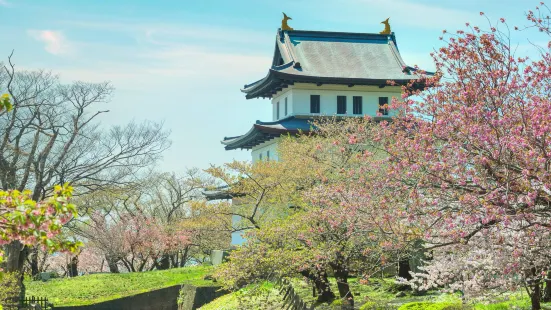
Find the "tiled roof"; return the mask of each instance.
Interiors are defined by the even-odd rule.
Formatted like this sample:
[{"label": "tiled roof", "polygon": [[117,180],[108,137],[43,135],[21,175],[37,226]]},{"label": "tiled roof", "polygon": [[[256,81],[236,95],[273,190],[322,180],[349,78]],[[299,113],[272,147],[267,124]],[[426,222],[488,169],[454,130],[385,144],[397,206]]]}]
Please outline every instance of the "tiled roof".
[{"label": "tiled roof", "polygon": [[225,150],[242,149],[251,149],[255,146],[285,134],[291,134],[306,133],[311,130],[311,118],[299,118],[292,116],[273,122],[265,122],[257,121],[247,133],[243,135],[235,137],[225,137],[222,142],[225,146]]},{"label": "tiled roof", "polygon": [[272,66],[265,78],[245,86],[242,90],[247,98],[264,97],[270,97],[279,90],[296,82],[359,85],[372,85],[385,86],[390,79],[402,85],[419,78],[414,69],[406,65],[402,59],[397,47],[394,34],[386,35],[379,34],[307,31],[296,30],[291,31],[277,31],[275,51]]}]

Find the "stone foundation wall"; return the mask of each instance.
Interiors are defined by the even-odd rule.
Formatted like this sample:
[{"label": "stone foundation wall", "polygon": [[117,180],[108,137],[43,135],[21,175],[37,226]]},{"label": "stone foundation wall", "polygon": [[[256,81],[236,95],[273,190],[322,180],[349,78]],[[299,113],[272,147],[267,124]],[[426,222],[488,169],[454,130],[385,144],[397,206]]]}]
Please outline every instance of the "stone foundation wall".
[{"label": "stone foundation wall", "polygon": [[135,295],[112,300],[85,306],[54,307],[54,309],[71,310],[178,310],[177,301],[181,285],[174,286]]},{"label": "stone foundation wall", "polygon": [[220,287],[197,287],[190,285],[184,285],[181,291],[181,296],[179,305],[178,310],[193,310],[198,308],[214,300],[215,299],[228,293],[228,292],[220,290]]},{"label": "stone foundation wall", "polygon": [[[219,287],[197,287],[190,285],[177,285],[174,286],[126,297],[85,306],[54,307],[54,309],[67,310],[194,310],[205,304],[210,302],[216,298],[227,293],[219,291]],[[178,297],[181,296],[181,301],[178,306]]]}]

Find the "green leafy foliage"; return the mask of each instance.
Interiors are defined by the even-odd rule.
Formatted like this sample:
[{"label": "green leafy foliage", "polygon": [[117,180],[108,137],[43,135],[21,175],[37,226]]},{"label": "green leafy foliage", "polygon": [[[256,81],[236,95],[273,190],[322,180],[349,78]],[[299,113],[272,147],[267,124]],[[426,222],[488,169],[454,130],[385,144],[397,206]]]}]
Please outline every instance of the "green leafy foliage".
[{"label": "green leafy foliage", "polygon": [[[28,190],[22,191],[14,190],[4,191],[0,191],[0,245],[7,244],[14,240],[18,240],[26,245],[40,245],[49,250],[54,251],[60,251],[64,250],[75,251],[83,244],[76,242],[56,238],[61,232],[62,227],[73,217],[77,216],[76,206],[70,202],[72,194],[73,188],[67,184],[61,186],[57,184],[54,188],[54,192],[53,196],[45,200],[37,202],[32,199],[32,192]],[[3,253],[0,249],[0,262],[2,262]]]},{"label": "green leafy foliage", "polygon": [[72,278],[54,279],[47,282],[31,281],[25,283],[27,287],[27,295],[48,297],[49,301],[58,306],[63,306],[86,305],[133,295],[180,284],[190,284],[198,286],[212,285],[212,281],[203,279],[212,271],[212,267],[199,266],[195,267],[178,268],[160,271],[140,272],[120,274],[95,274]]},{"label": "green leafy foliage", "polygon": [[2,309],[2,305],[5,305],[8,300],[19,294],[19,289],[18,282],[19,274],[15,273],[0,273],[0,310]]},{"label": "green leafy foliage", "polygon": [[4,95],[0,96],[0,111],[4,111],[3,110],[9,111],[13,108],[11,103],[10,98],[8,94],[2,94]]}]

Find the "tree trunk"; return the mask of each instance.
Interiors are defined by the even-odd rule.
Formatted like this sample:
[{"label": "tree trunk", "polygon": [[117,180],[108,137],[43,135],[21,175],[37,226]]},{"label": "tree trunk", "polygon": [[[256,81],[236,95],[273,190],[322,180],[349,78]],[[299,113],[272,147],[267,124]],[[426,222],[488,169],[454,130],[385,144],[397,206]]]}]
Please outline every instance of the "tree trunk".
[{"label": "tree trunk", "polygon": [[551,278],[549,278],[551,275],[551,270],[548,270],[545,279],[545,287],[543,292],[542,301],[543,302],[550,302],[551,300]]},{"label": "tree trunk", "polygon": [[121,260],[121,261],[129,273],[130,272],[135,272],[135,270],[133,264],[128,261],[128,260],[124,258],[122,259]]},{"label": "tree trunk", "polygon": [[22,272],[23,267],[26,256],[26,250],[22,243],[18,241],[13,241],[5,246],[5,272]]},{"label": "tree trunk", "polygon": [[33,279],[37,279],[40,271],[39,270],[39,251],[37,246],[35,246],[31,248],[30,252],[30,260],[29,262],[31,271],[31,275]]},{"label": "tree trunk", "polygon": [[3,272],[12,272],[20,274],[18,285],[20,288],[18,296],[11,297],[15,300],[24,298],[25,294],[24,276],[23,272],[24,262],[26,261],[28,253],[28,247],[24,246],[21,242],[17,241],[13,241],[4,247],[5,255],[4,269]]},{"label": "tree trunk", "polygon": [[171,255],[171,268],[177,268],[179,265],[179,252],[179,251],[175,253],[177,254]]},{"label": "tree trunk", "polygon": [[532,310],[541,310],[541,303],[540,305],[541,299],[541,295],[540,284],[538,280],[534,285],[531,293],[530,296],[532,308]]},{"label": "tree trunk", "polygon": [[[20,274],[19,283],[20,289],[19,300],[21,300],[25,298],[26,292],[26,287],[24,283],[24,274],[22,271]],[[27,255],[27,253],[23,253],[26,255]]]},{"label": "tree trunk", "polygon": [[163,254],[161,257],[161,258],[158,265],[158,270],[166,270],[170,268],[170,258],[168,254]]},{"label": "tree trunk", "polygon": [[313,281],[317,296],[317,302],[326,302],[334,300],[335,296],[330,287],[326,272],[318,270],[316,274],[314,274],[308,271],[302,271],[301,274],[312,281]]},{"label": "tree trunk", "polygon": [[332,264],[336,279],[340,297],[342,302],[341,307],[342,310],[354,310],[354,298],[352,292],[350,291],[350,287],[347,281],[348,279],[349,273],[345,266],[342,265]]},{"label": "tree trunk", "polygon": [[399,261],[399,264],[398,277],[403,278],[407,280],[411,280],[412,278],[411,273],[410,275],[411,267],[410,269],[409,259],[403,259]]},{"label": "tree trunk", "polygon": [[188,256],[190,247],[188,246],[186,246],[182,255],[180,262],[180,267],[185,267],[185,265],[188,259]]},{"label": "tree trunk", "polygon": [[106,255],[105,258],[108,265],[109,271],[112,273],[120,273],[118,266],[117,261],[110,256],[108,255]]},{"label": "tree trunk", "polygon": [[68,276],[70,277],[74,277],[78,276],[78,256],[76,255],[72,257],[70,261],[67,265]]}]

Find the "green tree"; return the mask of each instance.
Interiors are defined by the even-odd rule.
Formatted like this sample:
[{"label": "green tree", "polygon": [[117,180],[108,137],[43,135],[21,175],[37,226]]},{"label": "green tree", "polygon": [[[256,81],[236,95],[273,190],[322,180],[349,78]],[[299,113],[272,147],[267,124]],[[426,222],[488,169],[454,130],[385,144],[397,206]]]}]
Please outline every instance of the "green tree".
[{"label": "green tree", "polygon": [[[248,201],[249,218],[245,217],[249,224],[262,223],[248,226],[247,243],[231,254],[229,262],[218,270],[218,276],[231,287],[237,287],[251,281],[271,275],[284,276],[294,276],[300,274],[311,280],[317,290],[319,301],[326,301],[333,296],[327,284],[327,275],[330,270],[337,279],[339,293],[344,309],[352,309],[354,305],[353,295],[348,284],[348,278],[354,274],[367,278],[389,265],[394,265],[404,254],[404,248],[410,241],[407,237],[408,226],[389,217],[387,211],[379,207],[380,195],[387,194],[385,189],[375,188],[374,184],[386,174],[385,166],[365,168],[367,158],[380,158],[384,156],[365,144],[358,143],[349,132],[358,131],[366,132],[377,126],[369,119],[356,118],[347,120],[331,119],[315,123],[316,134],[282,139],[279,146],[279,162],[258,162],[250,166],[251,173],[245,174],[240,178],[231,174],[236,185],[229,187],[235,195],[241,194],[236,211],[242,208],[242,201]],[[260,204],[258,214],[273,214],[278,216],[250,218]]]}]

